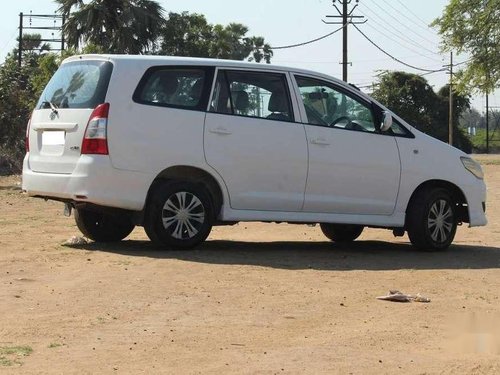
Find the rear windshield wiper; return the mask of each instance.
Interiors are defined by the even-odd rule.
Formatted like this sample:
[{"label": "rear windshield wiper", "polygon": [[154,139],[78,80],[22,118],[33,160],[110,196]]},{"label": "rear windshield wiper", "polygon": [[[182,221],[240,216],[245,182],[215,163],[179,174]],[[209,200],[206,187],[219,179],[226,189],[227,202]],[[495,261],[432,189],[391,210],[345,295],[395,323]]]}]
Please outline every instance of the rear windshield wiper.
[{"label": "rear windshield wiper", "polygon": [[51,109],[53,113],[57,114],[58,112],[58,107],[50,101],[44,101],[41,103],[43,108],[47,108],[47,103]]}]

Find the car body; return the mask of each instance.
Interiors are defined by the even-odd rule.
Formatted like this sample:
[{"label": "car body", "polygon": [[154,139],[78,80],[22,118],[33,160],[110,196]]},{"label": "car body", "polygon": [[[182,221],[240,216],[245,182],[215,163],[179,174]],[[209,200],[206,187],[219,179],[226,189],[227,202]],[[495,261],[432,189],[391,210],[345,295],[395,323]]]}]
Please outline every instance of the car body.
[{"label": "car body", "polygon": [[[96,240],[117,240],[136,225],[144,225],[150,239],[171,247],[191,247],[206,239],[212,225],[245,221],[320,223],[325,234],[333,240],[351,240],[362,226],[389,228],[401,235],[406,229],[416,247],[436,249],[449,247],[458,222],[468,222],[471,227],[485,225],[486,190],[480,166],[464,153],[417,130],[379,103],[354,87],[327,75],[300,69],[225,60],[153,56],[107,55],[81,55],[66,59],[47,86],[33,112],[27,131],[28,148],[23,167],[23,189],[31,196],[58,200],[77,210],[77,223],[84,234]],[[107,225],[91,229],[102,220],[113,227],[124,220],[126,224],[120,234],[107,235]],[[189,212],[189,204],[198,206],[202,212]],[[432,202],[427,201],[431,194],[439,196]]]}]

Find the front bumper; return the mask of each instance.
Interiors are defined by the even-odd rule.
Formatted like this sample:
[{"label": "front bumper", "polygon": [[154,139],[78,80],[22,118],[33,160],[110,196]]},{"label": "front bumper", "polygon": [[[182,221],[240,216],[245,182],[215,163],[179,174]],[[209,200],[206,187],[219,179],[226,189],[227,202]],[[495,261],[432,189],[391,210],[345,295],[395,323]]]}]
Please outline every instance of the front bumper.
[{"label": "front bumper", "polygon": [[484,181],[478,181],[474,184],[468,185],[463,189],[467,202],[469,215],[469,227],[484,226],[487,224],[487,220],[485,212],[486,210],[486,194],[487,196],[486,187]]}]

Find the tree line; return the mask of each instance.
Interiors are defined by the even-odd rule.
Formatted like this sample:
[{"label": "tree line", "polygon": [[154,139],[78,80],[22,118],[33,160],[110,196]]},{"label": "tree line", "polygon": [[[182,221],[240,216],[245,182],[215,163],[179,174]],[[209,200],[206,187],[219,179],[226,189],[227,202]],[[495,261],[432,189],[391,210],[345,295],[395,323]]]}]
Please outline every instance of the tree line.
[{"label": "tree line", "polygon": [[[10,52],[0,67],[0,173],[19,173],[24,152],[25,129],[32,110],[42,90],[65,57],[81,53],[116,53],[170,55],[245,60],[270,63],[273,55],[272,49],[262,36],[248,36],[249,28],[241,23],[210,24],[204,15],[186,12],[167,14],[156,0],[54,0],[58,5],[58,10],[66,19],[63,31],[68,48],[61,54],[51,53],[49,45],[41,43],[39,34],[23,35],[22,66],[17,65],[17,48]],[[457,76],[457,86],[461,92],[454,94],[454,145],[469,153],[472,149],[472,145],[464,130],[464,120],[470,113],[469,93],[490,93],[500,85],[500,23],[496,21],[500,18],[500,0],[451,0],[442,16],[433,22],[443,39],[443,51],[452,49],[467,53],[471,56]],[[435,92],[425,78],[414,74],[387,71],[380,74],[372,95],[417,128],[443,141],[447,141],[448,121],[448,86]]]}]

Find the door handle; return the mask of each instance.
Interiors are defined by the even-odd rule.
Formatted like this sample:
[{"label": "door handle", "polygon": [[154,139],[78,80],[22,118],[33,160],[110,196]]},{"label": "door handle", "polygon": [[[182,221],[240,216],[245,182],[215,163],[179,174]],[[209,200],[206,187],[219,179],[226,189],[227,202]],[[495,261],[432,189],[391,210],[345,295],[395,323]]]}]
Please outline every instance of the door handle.
[{"label": "door handle", "polygon": [[327,146],[325,145],[330,145],[330,142],[329,142],[323,138],[316,138],[311,140],[311,143],[317,145],[322,145]]},{"label": "door handle", "polygon": [[216,127],[218,128],[210,129],[209,128],[209,132],[214,133],[212,134],[225,135],[231,135],[232,133],[232,132],[223,127]]}]

